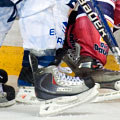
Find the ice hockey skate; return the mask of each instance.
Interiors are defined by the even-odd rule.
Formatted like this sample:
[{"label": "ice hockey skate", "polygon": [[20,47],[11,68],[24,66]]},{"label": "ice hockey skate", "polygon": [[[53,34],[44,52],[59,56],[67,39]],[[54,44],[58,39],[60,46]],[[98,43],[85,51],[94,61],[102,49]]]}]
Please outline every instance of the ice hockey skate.
[{"label": "ice hockey skate", "polygon": [[11,86],[6,85],[2,84],[0,84],[0,107],[7,107],[15,104],[16,103],[15,100],[15,91],[13,87]]},{"label": "ice hockey skate", "polygon": [[[107,100],[119,99],[120,97],[120,91],[119,93],[120,87],[120,72],[118,71],[106,70],[108,69],[103,68],[102,64],[99,61],[95,61],[97,60],[90,58],[92,57],[88,57],[82,56],[80,57],[76,60],[74,59],[72,54],[68,53],[63,59],[65,61],[60,64],[66,64],[67,69],[71,69],[69,71],[71,70],[72,71],[72,75],[78,75],[78,74],[82,77],[91,76],[95,82],[99,84],[101,89],[110,89],[115,90],[109,93],[101,94],[97,97],[95,97],[97,98],[93,101],[96,102]],[[62,72],[63,70],[63,68],[65,73],[65,70],[68,75],[69,73],[69,72],[62,67],[61,66],[59,67]],[[80,69],[80,71],[82,72],[78,73]]]},{"label": "ice hockey skate", "polygon": [[33,76],[32,71],[30,67],[22,67],[22,69],[19,76],[18,81],[18,85],[19,89],[17,94],[16,97],[16,101],[17,103],[30,104],[39,104],[39,100],[37,99],[35,95],[34,84]]},{"label": "ice hockey skate", "polygon": [[2,90],[0,92],[0,107],[7,107],[15,104],[16,103],[15,100],[15,91],[13,87],[12,86],[4,85],[2,83]]},{"label": "ice hockey skate", "polygon": [[15,100],[15,91],[13,87],[8,85],[6,85],[4,84],[8,81],[8,77],[7,72],[1,69],[0,70],[0,107],[5,107],[10,106],[16,103]]},{"label": "ice hockey skate", "polygon": [[71,108],[84,103],[89,102],[93,99],[98,95],[98,89],[95,84],[93,80],[89,77],[83,79],[78,76],[76,77],[69,76],[64,73],[59,71],[59,70],[55,65],[51,65],[47,67],[43,68],[37,68],[36,64],[34,63],[37,63],[35,56],[31,54],[31,62],[33,66],[34,75],[35,81],[35,92],[36,96],[40,101],[40,113],[39,111],[40,116],[53,116],[62,112],[64,112],[64,110]]},{"label": "ice hockey skate", "polygon": [[49,67],[39,71],[39,74],[37,73],[38,76],[36,77],[35,88],[36,96],[41,100],[41,99],[46,101],[40,101],[40,115],[43,116],[49,116],[58,114],[64,110],[86,102],[88,102],[95,98],[98,93],[96,86],[94,88],[93,82],[88,78],[83,80],[78,77],[73,77],[67,76],[63,73],[60,73],[56,67],[55,66],[51,66]]}]

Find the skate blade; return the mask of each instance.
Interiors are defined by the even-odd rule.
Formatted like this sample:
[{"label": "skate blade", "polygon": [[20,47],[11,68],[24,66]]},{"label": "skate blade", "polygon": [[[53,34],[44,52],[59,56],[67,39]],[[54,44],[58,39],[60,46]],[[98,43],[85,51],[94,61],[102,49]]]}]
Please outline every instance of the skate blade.
[{"label": "skate blade", "polygon": [[0,103],[0,108],[3,107],[8,107],[14,105],[16,103],[15,99],[7,102]]},{"label": "skate blade", "polygon": [[61,97],[53,99],[40,102],[40,110],[39,115],[43,117],[46,116],[44,117],[49,116],[54,116],[59,114],[70,108],[77,106],[84,103],[89,102],[94,99],[95,99],[95,98],[98,94],[99,93],[97,89],[98,89],[95,85],[93,88],[89,90],[78,95],[63,97]]},{"label": "skate blade", "polygon": [[119,91],[115,91],[106,93],[99,94],[96,98],[91,101],[91,102],[95,103],[100,102],[110,101],[120,99],[120,89]]}]

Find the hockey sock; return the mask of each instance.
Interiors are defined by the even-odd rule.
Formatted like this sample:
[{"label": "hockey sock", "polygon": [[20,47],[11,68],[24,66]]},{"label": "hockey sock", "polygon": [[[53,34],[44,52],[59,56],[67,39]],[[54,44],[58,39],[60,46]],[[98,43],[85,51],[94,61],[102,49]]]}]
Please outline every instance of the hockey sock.
[{"label": "hockey sock", "polygon": [[47,49],[49,50],[35,51],[33,52],[35,53],[31,52],[35,57],[35,58],[37,61],[37,63],[34,62],[35,65],[36,63],[35,67],[37,64],[37,68],[41,68],[49,66],[49,65],[55,61],[56,50],[54,49]]},{"label": "hockey sock", "polygon": [[40,56],[42,57],[37,57],[38,61],[38,68],[46,67],[50,65],[49,64],[53,62],[55,60],[55,56]]}]

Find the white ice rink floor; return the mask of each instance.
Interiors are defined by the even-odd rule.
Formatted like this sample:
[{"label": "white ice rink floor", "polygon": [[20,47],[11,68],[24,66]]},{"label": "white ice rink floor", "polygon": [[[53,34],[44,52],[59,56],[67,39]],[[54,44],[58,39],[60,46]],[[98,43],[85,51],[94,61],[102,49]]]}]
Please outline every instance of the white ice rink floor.
[{"label": "white ice rink floor", "polygon": [[4,108],[0,108],[0,120],[120,120],[120,103],[118,102],[113,102],[111,103],[94,103],[84,104],[80,106],[73,108],[70,110],[65,111],[64,113],[54,117],[40,117],[39,114],[39,105],[25,105],[21,104],[17,105],[14,105],[10,107]]},{"label": "white ice rink floor", "polygon": [[[17,104],[10,107],[2,108],[0,108],[0,120],[120,120],[120,104],[119,100],[116,101],[100,103],[90,103],[84,104],[66,111],[63,113],[57,116],[53,117],[40,117],[39,114],[39,105],[31,105]],[[16,81],[17,81],[17,77],[15,76],[9,76],[9,82],[7,83],[12,85],[16,88],[16,92],[18,90],[16,86],[17,86]]]}]

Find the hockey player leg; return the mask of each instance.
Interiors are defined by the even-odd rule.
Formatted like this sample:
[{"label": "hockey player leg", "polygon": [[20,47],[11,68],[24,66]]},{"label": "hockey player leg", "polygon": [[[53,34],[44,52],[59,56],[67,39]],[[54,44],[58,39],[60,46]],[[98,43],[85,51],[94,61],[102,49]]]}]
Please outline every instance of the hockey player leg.
[{"label": "hockey player leg", "polygon": [[37,97],[40,101],[40,115],[43,116],[49,116],[59,114],[60,112],[64,112],[64,110],[65,110],[90,101],[95,98],[98,94],[97,88],[92,79],[88,77],[83,79],[78,76],[74,77],[69,76],[64,73],[60,72],[56,66],[57,65],[51,65],[47,67],[43,68],[38,68],[37,62],[38,63],[39,63],[35,55],[31,54],[30,56],[31,60],[31,63],[33,67],[35,82],[35,92]]},{"label": "hockey player leg", "polygon": [[[83,57],[83,55],[80,59],[79,57],[79,61],[78,63],[74,61],[73,60],[74,56],[70,53],[66,55],[63,59],[64,61],[60,64],[59,68],[60,70],[65,72],[70,75],[75,76],[75,72],[77,75],[80,70],[82,72],[79,75],[82,77],[91,76],[95,82],[99,84],[101,89],[105,89],[109,92],[105,93],[100,93],[98,97],[97,96],[95,100],[93,100],[93,102],[97,102],[109,100],[119,99],[120,97],[120,72],[118,71],[114,71],[101,68],[99,68],[101,65],[100,63],[96,61],[89,57]],[[95,69],[94,66],[95,66],[99,69]],[[77,66],[82,66],[78,68]],[[65,67],[68,69],[66,71]],[[61,64],[64,65],[64,66],[61,66]],[[73,72],[70,73],[70,71],[71,71]],[[76,63],[77,65],[74,64]],[[65,65],[66,63],[66,66]],[[72,67],[69,67],[70,66]],[[73,69],[70,69],[71,68]],[[69,68],[69,71],[68,70]],[[110,90],[107,90],[108,89]]]},{"label": "hockey player leg", "polygon": [[0,72],[0,107],[5,107],[10,106],[14,104],[15,104],[15,91],[13,87],[5,84],[8,80],[8,76],[6,72],[7,71],[5,71],[1,69]]},{"label": "hockey player leg", "polygon": [[[23,47],[28,50],[33,50],[33,49],[38,51],[42,49],[46,49],[50,47],[50,48],[54,46],[56,47],[56,39],[54,27],[55,23],[54,25],[53,12],[51,8],[51,3],[53,7],[55,3],[45,2],[46,3],[50,3],[50,8],[49,5],[49,4],[47,6],[43,6],[41,4],[40,10],[36,11],[35,9],[35,11],[31,9],[30,10],[28,4],[32,4],[32,1],[31,1],[26,3],[28,3],[24,9],[24,7],[21,7],[21,10],[22,8],[24,12],[19,11],[21,17],[21,14],[26,16],[21,18],[19,23],[20,23],[21,32],[24,42]],[[19,92],[16,98],[17,101],[27,103],[31,103],[33,104],[35,100],[35,95],[33,89],[34,91],[34,84],[32,83],[32,86],[27,85],[29,86],[24,85],[24,87],[20,87]],[[29,83],[32,81],[32,72],[30,66],[24,66],[21,72],[21,76],[22,74],[24,75],[19,77],[20,79],[18,80],[19,82],[25,80],[23,81]],[[33,7],[38,6],[39,9],[39,5],[37,5],[42,3],[41,1],[37,1],[33,6]],[[29,10],[31,11],[28,18],[28,16],[27,11],[25,11],[29,9]],[[48,6],[48,7],[49,9],[47,11],[47,9],[46,7]],[[49,21],[49,23],[48,24],[48,19]],[[34,27],[34,30],[30,30],[33,29]],[[47,19],[44,18],[49,18]],[[19,85],[21,86],[20,83]],[[25,8],[29,8],[27,9]],[[39,4],[36,4],[37,3]],[[27,57],[28,59],[28,56]],[[24,79],[23,78],[24,76]]]},{"label": "hockey player leg", "polygon": [[[73,24],[73,28],[71,24],[71,26],[72,30],[68,32],[70,35],[68,33],[68,37],[70,40],[72,39],[78,43],[81,47],[81,51],[79,51],[81,55],[77,60],[75,56],[70,53],[62,59],[67,64],[69,68],[73,69],[72,70],[68,69],[70,70],[67,72],[72,71],[75,74],[73,75],[78,75],[78,74],[82,77],[91,76],[95,82],[99,83],[102,89],[103,88],[119,90],[119,80],[120,76],[119,72],[107,70],[103,68],[102,64],[104,65],[106,62],[106,57],[108,48],[105,42],[101,39],[101,40],[98,38],[99,34],[96,33],[94,29],[90,24],[86,17],[85,16],[83,17],[77,17],[75,22]],[[86,32],[89,34],[85,34],[84,30],[85,31],[89,30],[89,26],[91,31],[90,31]],[[111,94],[110,95],[116,94],[117,96],[118,97],[119,92]],[[111,28],[112,30],[112,22],[109,22]],[[99,43],[98,41],[100,40],[102,42]],[[110,13],[106,14],[109,16]],[[93,34],[90,32],[93,31]],[[79,28],[78,26],[80,26],[80,30]],[[109,95],[108,93],[106,96]],[[81,71],[80,73],[78,72]],[[92,37],[93,36],[95,37]]]},{"label": "hockey player leg", "polygon": [[[71,66],[71,67],[73,71],[73,73],[76,73],[76,75],[78,70],[78,73],[80,69],[81,71],[80,76],[82,77],[91,76],[96,83],[99,83],[101,88],[105,88],[109,89],[120,90],[120,72],[118,71],[109,70],[104,68],[100,68],[102,67],[102,64],[96,60],[90,57],[85,56],[87,57],[82,56],[80,57],[78,63],[74,61],[73,60],[71,52],[70,54],[66,55],[64,58],[65,63],[69,66]],[[79,64],[79,68],[77,67]],[[76,64],[76,65],[74,64],[75,62]],[[95,66],[96,68],[93,67]]]},{"label": "hockey player leg", "polygon": [[22,64],[22,68],[18,79],[18,84],[19,90],[16,96],[16,100],[18,103],[31,104],[38,104],[39,102],[36,97],[35,95],[34,86],[34,82],[32,70],[30,66],[29,59],[29,52],[28,50],[24,50],[24,55]]},{"label": "hockey player leg", "polygon": [[[82,56],[78,58],[80,60],[73,61],[72,54],[70,53],[65,56],[63,61],[68,65],[68,67],[72,68],[71,70],[75,75],[79,74],[82,77],[91,76],[96,83],[99,83],[101,88],[105,88],[109,89],[120,90],[120,72],[118,71],[109,70],[102,67],[102,64],[95,59],[92,58],[88,56]],[[60,67],[61,71],[63,68]],[[81,71],[81,73],[78,72]],[[67,73],[67,70],[66,71]]]}]

